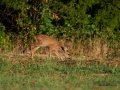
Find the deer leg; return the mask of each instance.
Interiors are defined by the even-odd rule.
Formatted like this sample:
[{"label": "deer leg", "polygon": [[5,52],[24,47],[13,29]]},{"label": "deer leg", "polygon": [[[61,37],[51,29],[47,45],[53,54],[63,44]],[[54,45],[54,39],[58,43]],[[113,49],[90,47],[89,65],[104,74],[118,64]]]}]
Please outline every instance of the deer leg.
[{"label": "deer leg", "polygon": [[51,58],[51,55],[52,51],[50,47],[49,48],[49,58]]},{"label": "deer leg", "polygon": [[35,51],[39,48],[37,45],[33,46],[35,45],[31,45],[31,58],[33,59]]},{"label": "deer leg", "polygon": [[55,55],[63,61],[65,61],[63,59],[58,52],[58,51],[53,52],[55,53]]}]

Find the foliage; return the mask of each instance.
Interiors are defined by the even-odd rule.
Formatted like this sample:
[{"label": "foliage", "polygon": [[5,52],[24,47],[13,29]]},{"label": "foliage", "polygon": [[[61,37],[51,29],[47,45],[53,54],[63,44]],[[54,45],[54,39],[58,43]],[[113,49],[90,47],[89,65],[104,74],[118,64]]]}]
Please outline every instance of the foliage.
[{"label": "foliage", "polygon": [[[95,35],[93,36],[105,37],[105,33],[106,34],[108,35],[107,39],[109,42],[109,37],[111,37],[111,39],[117,39],[118,35],[119,34],[115,34],[116,30],[115,29],[119,27],[119,21],[120,15],[119,4],[120,4],[119,0],[115,1],[111,1],[107,0],[105,1],[97,0],[83,0],[85,1],[77,0],[62,1],[58,1],[52,2],[54,1],[50,0],[51,1],[50,6],[51,9],[57,13],[58,13],[60,18],[62,18],[63,21],[59,23],[63,23],[57,25],[62,25],[67,31],[68,33],[66,33],[70,35],[66,35],[69,37],[74,36],[76,36],[80,38],[86,36],[88,39],[89,37]],[[109,28],[110,30],[110,32],[106,30]],[[73,33],[70,33],[68,32],[72,32]],[[61,24],[65,23],[64,24],[64,25]]]},{"label": "foliage", "polygon": [[0,22],[0,46],[3,45],[4,45],[5,41],[5,34],[4,30],[5,32],[5,28]]},{"label": "foliage", "polygon": [[[110,0],[102,0],[104,1],[98,0],[66,0],[68,1],[60,0],[55,0],[57,1],[49,0],[18,0],[20,1],[12,0],[1,0],[0,7],[0,21],[6,29],[3,31],[1,28],[1,32],[8,33],[12,33],[13,36],[14,34],[14,38],[20,37],[24,43],[25,46],[27,43],[31,43],[34,35],[39,34],[44,34],[51,35],[58,38],[65,38],[72,41],[76,42],[76,43],[80,41],[77,41],[81,39],[84,41],[90,39],[90,41],[95,39],[96,38],[101,38],[102,41],[103,39],[103,43],[107,43],[111,45],[114,45],[115,41],[120,42],[120,25],[119,27],[120,21],[120,1],[118,0],[114,1]],[[8,37],[11,38],[11,36]]]},{"label": "foliage", "polygon": [[13,49],[13,45],[10,39],[10,37],[12,34],[11,35],[9,34],[10,35],[5,34],[5,27],[1,22],[0,24],[0,48],[2,48],[4,50],[9,49],[7,50],[12,50]]}]

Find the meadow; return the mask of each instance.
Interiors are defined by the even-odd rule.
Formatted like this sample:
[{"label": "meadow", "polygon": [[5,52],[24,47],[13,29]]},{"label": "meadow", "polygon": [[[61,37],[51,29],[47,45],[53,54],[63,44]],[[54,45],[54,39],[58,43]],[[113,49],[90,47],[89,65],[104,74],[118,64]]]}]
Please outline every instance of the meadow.
[{"label": "meadow", "polygon": [[52,59],[46,58],[43,59],[39,57],[35,57],[35,60],[33,61],[31,60],[27,57],[23,55],[12,54],[2,53],[0,55],[0,90],[119,90],[120,88],[120,63],[119,61],[99,60],[90,59],[82,60],[69,60],[61,61],[56,59]]}]

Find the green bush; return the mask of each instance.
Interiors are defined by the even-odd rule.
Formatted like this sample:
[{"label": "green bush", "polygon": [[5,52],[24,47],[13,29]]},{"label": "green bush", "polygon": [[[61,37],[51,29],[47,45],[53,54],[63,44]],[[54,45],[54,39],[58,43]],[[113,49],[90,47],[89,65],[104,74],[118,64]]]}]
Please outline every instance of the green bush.
[{"label": "green bush", "polygon": [[1,22],[0,24],[0,48],[5,49],[9,49],[9,50],[13,49],[13,45],[15,44],[12,44],[10,37],[13,35],[11,34],[12,35],[8,34],[8,36],[5,32],[5,27]]}]

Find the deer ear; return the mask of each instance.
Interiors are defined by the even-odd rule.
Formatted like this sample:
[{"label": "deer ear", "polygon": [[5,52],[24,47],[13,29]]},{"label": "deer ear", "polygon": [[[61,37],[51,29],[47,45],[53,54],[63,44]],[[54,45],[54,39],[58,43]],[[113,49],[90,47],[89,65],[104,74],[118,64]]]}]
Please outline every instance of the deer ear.
[{"label": "deer ear", "polygon": [[63,49],[61,50],[67,51],[68,51],[68,50],[67,46],[61,47]]}]

